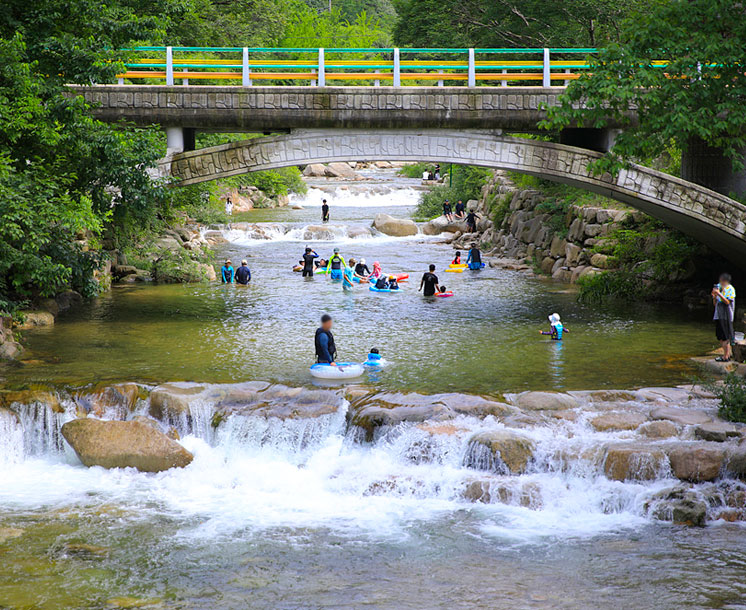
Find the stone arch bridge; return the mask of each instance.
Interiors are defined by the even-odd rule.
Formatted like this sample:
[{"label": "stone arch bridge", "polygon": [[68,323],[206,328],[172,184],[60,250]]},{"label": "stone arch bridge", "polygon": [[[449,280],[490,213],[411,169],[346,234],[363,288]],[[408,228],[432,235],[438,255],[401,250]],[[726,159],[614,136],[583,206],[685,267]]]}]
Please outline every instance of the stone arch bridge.
[{"label": "stone arch bridge", "polygon": [[163,161],[162,170],[184,185],[255,171],[291,166],[339,161],[418,161],[477,165],[493,169],[512,170],[596,192],[634,207],[689,235],[742,266],[746,256],[746,206],[710,189],[634,163],[615,177],[608,175],[593,175],[588,164],[601,157],[601,153],[549,142],[504,136],[488,132],[440,130],[378,130],[326,129],[317,131],[295,131],[285,135],[249,140],[172,155]]}]

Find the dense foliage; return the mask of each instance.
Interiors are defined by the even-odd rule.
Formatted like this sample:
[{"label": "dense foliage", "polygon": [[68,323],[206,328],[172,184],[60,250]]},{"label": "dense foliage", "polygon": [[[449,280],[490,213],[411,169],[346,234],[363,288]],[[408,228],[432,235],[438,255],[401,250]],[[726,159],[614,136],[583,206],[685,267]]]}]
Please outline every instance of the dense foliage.
[{"label": "dense foliage", "polygon": [[[651,7],[625,23],[620,43],[607,45],[593,61],[591,73],[576,81],[569,87],[561,106],[550,111],[546,127],[560,129],[570,125],[601,127],[610,119],[624,128],[617,138],[610,154],[595,166],[597,170],[615,173],[629,160],[651,160],[666,152],[672,143],[685,150],[691,141],[703,141],[722,150],[738,165],[743,163],[743,150],[746,145],[746,70],[744,65],[746,44],[746,4],[729,0],[670,0]],[[665,69],[655,65],[658,59],[669,63]],[[630,116],[629,107],[636,107],[636,117]]]},{"label": "dense foliage", "polygon": [[478,47],[482,48],[501,47],[515,48],[538,47],[585,47],[603,45],[620,38],[624,19],[642,9],[647,10],[662,0],[633,0],[623,3],[612,0],[567,0],[551,3],[540,0],[410,0],[399,0],[396,4],[399,17],[394,30],[395,42],[402,46],[427,47]]},{"label": "dense foliage", "polygon": [[726,420],[737,422],[746,423],[746,379],[736,372],[727,374],[723,384],[709,384],[707,388],[715,394],[720,401],[719,416]]}]

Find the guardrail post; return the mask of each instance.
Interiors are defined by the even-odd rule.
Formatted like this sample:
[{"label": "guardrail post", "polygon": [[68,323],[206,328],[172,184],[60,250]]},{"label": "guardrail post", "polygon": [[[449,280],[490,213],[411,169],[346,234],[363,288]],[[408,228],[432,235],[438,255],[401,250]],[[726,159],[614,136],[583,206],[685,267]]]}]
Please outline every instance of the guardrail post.
[{"label": "guardrail post", "polygon": [[[508,81],[506,80],[502,80],[501,82],[501,86],[506,87],[508,86]],[[506,69],[502,69],[502,74],[508,74],[508,70]]]},{"label": "guardrail post", "polygon": [[246,87],[251,86],[250,72],[249,65],[249,52],[247,47],[243,47],[242,52],[242,86]]},{"label": "guardrail post", "polygon": [[187,78],[183,78],[182,81],[182,85],[184,86],[188,86],[189,84],[189,79]]},{"label": "guardrail post", "polygon": [[[565,87],[569,86],[570,82],[570,80],[566,79],[564,81],[564,85]],[[568,68],[566,68],[565,71],[566,74],[570,74],[571,72],[572,71]]]},{"label": "guardrail post", "polygon": [[313,68],[312,67],[311,72],[314,76],[314,78],[311,79],[310,84],[311,87],[315,87],[317,86],[317,82],[315,76],[317,71],[315,70],[317,69]]},{"label": "guardrail post", "polygon": [[167,85],[172,86],[174,85],[173,64],[173,54],[172,47],[168,46],[166,49],[166,77]]},{"label": "guardrail post", "polygon": [[[381,79],[378,78],[374,79],[374,85],[375,87],[379,87],[380,85],[380,80]],[[375,73],[376,74],[380,74],[380,70],[376,68]]]},{"label": "guardrail post", "polygon": [[123,85],[124,83],[124,77],[119,77],[118,80],[118,85]]},{"label": "guardrail post", "polygon": [[542,85],[545,87],[551,87],[550,57],[550,53],[549,48],[543,48],[543,72]]},{"label": "guardrail post", "polygon": [[401,87],[400,66],[400,48],[393,48],[393,87]]},{"label": "guardrail post", "polygon": [[475,57],[475,52],[473,48],[468,48],[468,72],[467,87],[476,87]]},{"label": "guardrail post", "polygon": [[439,87],[443,87],[444,85],[443,74],[442,70],[441,72],[440,70],[438,74],[442,77],[437,81],[437,86]]},{"label": "guardrail post", "polygon": [[324,48],[319,48],[318,53],[318,87],[325,87],[325,55]]}]

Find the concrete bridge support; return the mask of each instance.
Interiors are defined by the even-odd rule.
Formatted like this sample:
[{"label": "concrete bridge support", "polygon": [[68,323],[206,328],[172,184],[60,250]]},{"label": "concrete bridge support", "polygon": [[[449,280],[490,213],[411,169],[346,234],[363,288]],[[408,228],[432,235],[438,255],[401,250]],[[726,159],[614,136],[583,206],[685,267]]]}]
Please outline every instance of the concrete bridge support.
[{"label": "concrete bridge support", "polygon": [[[734,171],[732,160],[725,156],[721,150],[710,146],[698,138],[689,140],[688,146],[682,156],[682,178],[704,186],[727,196],[734,194],[741,196],[746,195],[746,168],[739,171]],[[741,151],[741,159],[746,162],[746,148]]]},{"label": "concrete bridge support", "polygon": [[560,143],[564,145],[571,146],[604,153],[609,151],[613,145],[619,130],[608,128],[568,128],[560,131]]},{"label": "concrete bridge support", "polygon": [[167,155],[191,151],[195,150],[196,144],[195,140],[197,131],[193,128],[177,127],[165,127],[167,142]]}]

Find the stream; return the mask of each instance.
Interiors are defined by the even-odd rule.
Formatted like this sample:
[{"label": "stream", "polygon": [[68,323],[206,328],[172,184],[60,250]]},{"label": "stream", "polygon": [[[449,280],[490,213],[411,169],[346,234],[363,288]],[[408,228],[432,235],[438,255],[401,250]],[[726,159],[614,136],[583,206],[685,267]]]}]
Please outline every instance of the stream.
[{"label": "stream", "polygon": [[[253,281],[248,288],[219,285],[130,285],[117,287],[84,308],[61,316],[56,325],[26,333],[33,363],[1,371],[8,387],[49,388],[50,399],[14,402],[14,415],[0,408],[0,609],[113,608],[211,609],[408,608],[650,609],[746,607],[746,532],[741,524],[715,520],[700,529],[654,520],[650,507],[657,492],[676,484],[665,460],[652,480],[614,481],[603,476],[603,453],[609,443],[638,440],[636,430],[601,431],[591,428],[590,418],[609,409],[645,412],[681,399],[648,391],[621,393],[614,405],[577,391],[574,417],[543,419],[531,414],[477,417],[460,408],[476,393],[501,402],[524,390],[619,390],[688,384],[696,373],[687,360],[712,348],[711,327],[704,314],[669,305],[583,306],[572,287],[497,268],[462,274],[442,273],[454,250],[437,237],[392,238],[368,231],[377,212],[409,218],[418,199],[417,181],[397,177],[394,170],[369,170],[358,184],[312,179],[308,195],[295,199],[304,209],[256,210],[219,229],[227,242],[218,248],[218,256],[249,260]],[[188,467],[150,475],[127,469],[85,468],[60,435],[60,427],[102,396],[105,385],[133,381],[143,390],[132,404],[106,403],[98,415],[115,420],[154,413],[148,392],[160,384],[184,381],[199,385],[186,411],[164,416],[163,427],[173,427],[195,459]],[[379,347],[388,365],[360,381],[364,392],[385,392],[386,400],[415,407],[437,393],[458,412],[446,421],[379,426],[366,441],[350,416],[360,409],[355,387],[324,386],[310,379],[314,331],[322,312],[334,315],[336,341],[343,360],[362,360],[370,347]],[[344,256],[382,262],[385,271],[411,273],[401,294],[377,294],[358,286],[350,295],[323,276],[306,279],[291,271],[307,243],[325,256],[338,246]],[[519,427],[534,446],[532,462],[520,476],[507,474],[475,453],[474,434],[502,432],[509,425]],[[420,276],[430,262],[455,297],[430,301],[416,292]],[[257,405],[290,408],[292,415],[272,416],[248,410],[220,411],[258,392]],[[554,310],[571,331],[560,345],[539,335]],[[693,396],[686,405],[714,414],[714,400]],[[331,203],[331,224],[319,227],[321,198]],[[491,499],[469,497],[475,481],[490,491]]]}]

